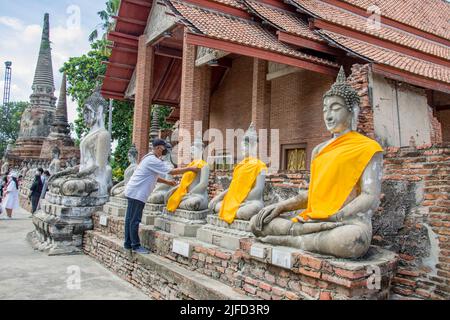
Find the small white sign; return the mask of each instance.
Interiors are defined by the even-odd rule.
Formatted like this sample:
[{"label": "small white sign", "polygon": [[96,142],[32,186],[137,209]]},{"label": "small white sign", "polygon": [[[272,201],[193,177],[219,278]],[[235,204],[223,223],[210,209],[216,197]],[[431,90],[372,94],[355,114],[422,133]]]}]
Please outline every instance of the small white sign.
[{"label": "small white sign", "polygon": [[100,218],[100,225],[105,226],[107,226],[108,222],[108,216],[104,215],[101,215]]},{"label": "small white sign", "polygon": [[272,264],[288,269],[292,269],[292,261],[291,254],[292,252],[288,250],[280,248],[273,248],[272,251]]},{"label": "small white sign", "polygon": [[250,249],[250,255],[257,258],[264,259],[265,257],[265,252],[264,247],[253,244]]},{"label": "small white sign", "polygon": [[173,241],[172,252],[179,254],[186,257],[190,257],[191,251],[191,247],[190,243],[183,241],[182,241],[178,239],[174,239]]}]

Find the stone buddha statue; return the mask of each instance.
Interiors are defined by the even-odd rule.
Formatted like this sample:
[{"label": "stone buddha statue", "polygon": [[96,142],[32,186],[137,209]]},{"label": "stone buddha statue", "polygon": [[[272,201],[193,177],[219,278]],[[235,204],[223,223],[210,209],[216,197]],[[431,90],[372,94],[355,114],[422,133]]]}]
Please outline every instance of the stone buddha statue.
[{"label": "stone buddha statue", "polygon": [[179,185],[171,189],[165,196],[165,203],[167,203],[167,210],[170,212],[180,209],[192,211],[201,211],[207,209],[208,205],[208,196],[209,168],[207,162],[203,160],[203,152],[204,148],[200,132],[197,134],[193,145],[191,148],[191,156],[193,160],[187,167],[196,167],[201,169],[199,173],[190,172],[184,173]]},{"label": "stone buddha statue", "polygon": [[20,174],[23,178],[24,180],[25,178],[29,168],[28,167],[28,161],[26,160],[24,160],[21,165]]},{"label": "stone buddha statue", "polygon": [[112,186],[111,193],[110,191],[111,196],[120,197],[124,198],[124,191],[126,186],[128,182],[132,176],[137,166],[137,162],[138,152],[135,145],[133,143],[128,152],[128,160],[130,164],[126,169],[124,173],[124,179],[113,187]]},{"label": "stone buddha statue", "polygon": [[8,173],[10,167],[9,164],[8,160],[5,158],[7,157],[5,157],[2,162],[3,162],[2,166],[1,167],[1,174],[4,175]]},{"label": "stone buddha statue", "polygon": [[[158,204],[160,205],[165,204],[166,200],[165,198],[166,194],[173,188],[169,185],[164,183],[157,183],[153,191],[150,195],[147,201],[149,203],[154,204]],[[172,160],[172,148],[167,148],[167,154],[166,154],[162,156],[162,160],[167,163],[169,167],[174,168],[174,166]],[[173,177],[169,174],[166,175],[161,178],[163,178],[167,180],[173,180]]]},{"label": "stone buddha statue", "polygon": [[263,196],[265,181],[265,177],[267,173],[267,167],[261,160],[257,159],[258,142],[257,133],[252,122],[244,136],[241,147],[244,158],[241,162],[237,164],[233,172],[232,180],[229,188],[220,193],[210,201],[209,206],[210,210],[219,215],[219,218],[231,224],[235,219],[248,220],[259,212],[264,207]]},{"label": "stone buddha statue", "polygon": [[[372,236],[372,214],[378,208],[381,189],[382,167],[382,149],[377,142],[356,132],[359,109],[359,97],[356,91],[347,84],[343,68],[341,68],[336,82],[324,96],[323,105],[323,116],[327,130],[332,134],[332,138],[316,146],[312,152],[310,185],[308,191],[302,191],[295,197],[263,208],[251,221],[252,232],[263,242],[271,244],[292,247],[327,255],[331,255],[341,258],[357,258],[362,256],[368,251]],[[290,219],[280,216],[284,213],[304,209],[299,216]]]},{"label": "stone buddha statue", "polygon": [[48,169],[51,175],[53,175],[60,171],[62,171],[61,170],[60,149],[56,146],[52,149],[52,159],[48,167]]},{"label": "stone buddha statue", "polygon": [[55,174],[49,179],[50,192],[57,195],[83,197],[87,196],[98,197],[107,197],[111,186],[111,176],[110,178],[111,169],[108,161],[110,153],[111,143],[111,138],[109,133],[104,126],[103,111],[107,104],[106,100],[102,97],[97,89],[85,102],[83,113],[85,123],[89,130],[87,134],[82,140],[80,144],[80,165],[65,170]]}]

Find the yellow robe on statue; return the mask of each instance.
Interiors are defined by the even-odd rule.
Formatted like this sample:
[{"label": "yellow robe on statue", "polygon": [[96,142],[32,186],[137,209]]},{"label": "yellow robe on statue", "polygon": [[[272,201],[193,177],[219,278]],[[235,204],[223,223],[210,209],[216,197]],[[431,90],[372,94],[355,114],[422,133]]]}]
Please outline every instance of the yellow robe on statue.
[{"label": "yellow robe on statue", "polygon": [[[181,180],[180,184],[168,200],[167,206],[166,207],[169,212],[174,212],[178,207],[183,197],[187,192],[189,187],[196,177],[197,173],[190,171],[184,173]],[[187,167],[194,167],[201,168],[208,164],[206,161],[199,159],[201,160],[195,160],[190,163]]]},{"label": "yellow robe on statue", "polygon": [[[348,197],[359,180],[363,172],[375,153],[383,151],[382,147],[375,141],[354,131],[352,131],[339,137],[321,150],[312,161],[310,183],[308,194],[308,200],[307,209],[299,215],[305,220],[312,219],[326,219],[338,212],[342,207]],[[292,221],[298,222],[298,218],[293,218]]]},{"label": "yellow robe on statue", "polygon": [[229,188],[223,200],[219,214],[219,218],[230,224],[234,221],[236,215],[240,205],[247,197],[254,185],[258,176],[262,170],[267,171],[267,167],[263,161],[253,157],[247,157],[237,164],[233,172],[232,180]]}]

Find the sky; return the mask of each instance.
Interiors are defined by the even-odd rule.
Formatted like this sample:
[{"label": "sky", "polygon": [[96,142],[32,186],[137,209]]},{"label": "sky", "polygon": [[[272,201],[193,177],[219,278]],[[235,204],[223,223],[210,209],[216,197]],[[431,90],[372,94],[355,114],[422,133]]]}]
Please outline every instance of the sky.
[{"label": "sky", "polygon": [[[105,0],[0,0],[0,90],[1,100],[3,100],[4,75],[5,71],[4,61],[12,61],[12,80],[10,101],[29,101],[29,97],[32,92],[31,88],[39,50],[44,13],[50,13],[50,38],[52,50],[53,70],[56,91],[55,95],[58,99],[62,76],[59,70],[65,61],[74,56],[79,56],[89,51],[90,47],[88,39],[89,34],[99,25],[100,21],[97,12],[103,10],[105,6]],[[76,117],[76,104],[68,96],[68,114],[69,122],[73,122]]]}]

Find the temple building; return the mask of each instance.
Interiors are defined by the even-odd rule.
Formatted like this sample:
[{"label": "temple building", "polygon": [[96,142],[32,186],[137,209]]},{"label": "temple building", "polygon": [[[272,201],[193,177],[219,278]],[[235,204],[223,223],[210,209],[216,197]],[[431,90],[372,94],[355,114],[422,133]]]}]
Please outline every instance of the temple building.
[{"label": "temple building", "polygon": [[[227,129],[247,129],[252,122],[257,129],[279,129],[280,171],[268,176],[267,181],[273,190],[280,188],[291,194],[307,183],[312,148],[331,137],[323,122],[323,95],[335,81],[340,65],[344,67],[348,83],[356,89],[361,99],[358,131],[378,141],[385,149],[382,205],[374,218],[374,243],[400,254],[400,264],[391,289],[395,294],[420,298],[449,298],[448,284],[450,280],[448,206],[448,160],[450,135],[450,4],[441,0],[383,0],[374,2],[359,0],[163,0],[122,0],[114,30],[108,34],[112,49],[101,91],[105,98],[134,100],[133,141],[141,158],[148,152],[151,105],[158,104],[173,107],[171,119],[179,121],[179,128],[188,130],[194,136],[194,121],[201,121],[203,132],[210,128]],[[222,188],[219,180],[212,177],[211,194]],[[211,172],[212,176],[231,173]],[[221,150],[226,155],[231,150]]]},{"label": "temple building", "polygon": [[19,135],[15,146],[8,155],[8,159],[13,167],[19,166],[24,160],[49,160],[52,158],[51,151],[56,145],[60,150],[60,155],[61,159],[69,159],[73,157],[79,157],[79,152],[70,136],[69,126],[67,122],[66,85],[64,76],[58,103],[58,107],[56,107],[55,87],[54,83],[51,50],[49,19],[49,15],[47,12],[44,17],[44,21],[40,47],[32,88],[33,92],[30,96],[30,107],[25,110],[21,119]]}]

